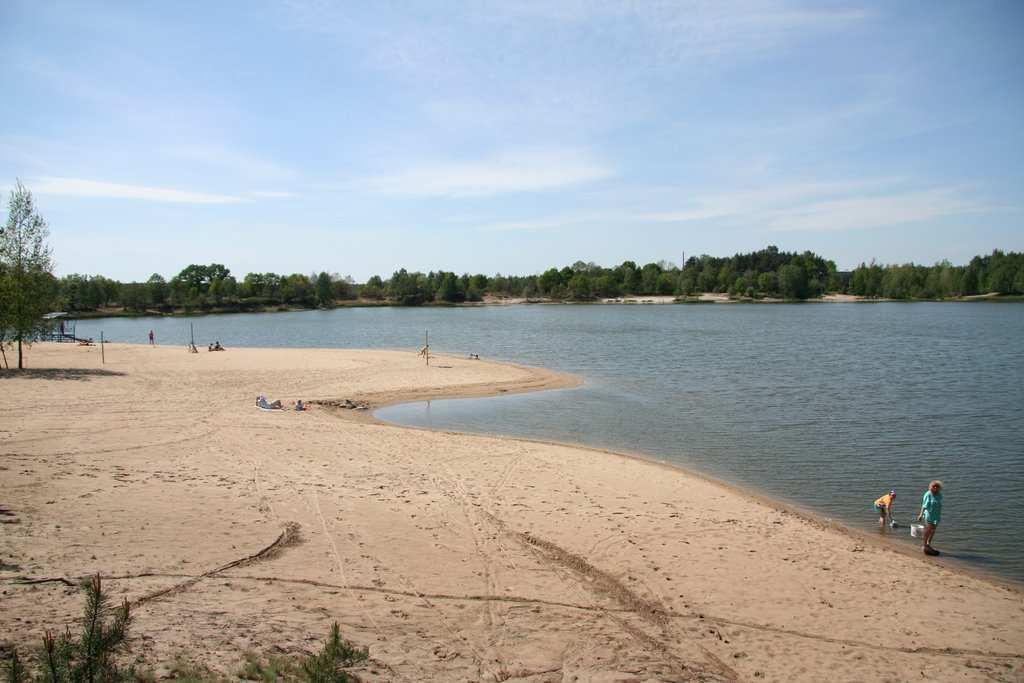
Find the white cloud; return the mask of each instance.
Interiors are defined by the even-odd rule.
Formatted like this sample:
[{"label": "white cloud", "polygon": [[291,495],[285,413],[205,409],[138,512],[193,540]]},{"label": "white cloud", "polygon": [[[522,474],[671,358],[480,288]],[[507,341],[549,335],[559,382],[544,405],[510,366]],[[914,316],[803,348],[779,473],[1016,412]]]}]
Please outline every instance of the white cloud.
[{"label": "white cloud", "polygon": [[382,194],[401,197],[477,197],[518,192],[542,191],[606,179],[614,174],[607,164],[591,159],[588,155],[569,152],[544,152],[540,153],[509,155],[482,161],[454,163],[439,163],[414,167],[392,174],[368,178],[360,183],[365,189]]},{"label": "white cloud", "polygon": [[797,182],[773,185],[756,189],[714,193],[693,197],[683,208],[653,212],[640,212],[633,217],[638,220],[652,222],[684,222],[743,215],[762,214],[803,201],[815,201],[872,190],[899,181],[895,179],[879,179],[847,181]]},{"label": "white cloud", "polygon": [[243,178],[272,181],[293,179],[296,175],[293,170],[277,163],[252,155],[238,152],[225,148],[206,145],[184,145],[166,149],[165,153],[169,156],[229,171]]},{"label": "white cloud", "polygon": [[550,230],[585,223],[600,221],[603,217],[593,214],[555,217],[543,219],[493,222],[480,224],[477,229],[483,232],[506,232],[539,231]]},{"label": "white cloud", "polygon": [[769,221],[769,226],[772,230],[785,231],[841,231],[886,226],[932,219],[961,214],[991,211],[1000,208],[984,202],[962,197],[963,188],[949,187],[871,197],[857,197],[818,202],[781,212]]},{"label": "white cloud", "polygon": [[294,193],[285,191],[251,191],[247,193],[247,195],[254,198],[277,199],[288,199],[297,197],[298,195]]},{"label": "white cloud", "polygon": [[648,223],[684,223],[720,219],[780,231],[844,231],[894,225],[969,213],[1015,209],[969,197],[966,187],[944,187],[921,190],[896,189],[905,181],[881,178],[851,181],[788,183],[752,190],[715,193],[694,197],[681,208],[658,211],[614,210],[494,222],[459,220],[463,223],[476,222],[479,230],[488,232],[553,230],[599,224],[624,226]]},{"label": "white cloud", "polygon": [[189,191],[175,189],[113,183],[74,178],[44,177],[33,180],[27,184],[32,192],[40,194],[103,198],[130,199],[157,202],[195,204],[230,204],[245,201],[242,197]]},{"label": "white cloud", "polygon": [[943,187],[920,190],[896,189],[904,182],[899,179],[869,179],[871,180],[787,184],[751,191],[715,194],[696,198],[686,208],[657,212],[641,212],[632,216],[635,220],[653,222],[686,222],[720,218],[737,217],[775,231],[827,231],[836,232],[894,225],[970,213],[995,211],[1004,208],[967,196],[967,187]]}]

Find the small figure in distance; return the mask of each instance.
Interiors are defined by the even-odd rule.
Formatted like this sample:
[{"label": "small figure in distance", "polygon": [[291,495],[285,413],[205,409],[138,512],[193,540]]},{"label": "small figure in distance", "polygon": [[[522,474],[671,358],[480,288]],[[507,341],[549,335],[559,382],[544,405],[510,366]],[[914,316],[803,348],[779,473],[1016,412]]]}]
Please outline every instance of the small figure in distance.
[{"label": "small figure in distance", "polygon": [[257,397],[256,402],[257,407],[267,410],[278,410],[283,409],[282,401],[276,400],[272,402],[268,402],[267,398],[262,394]]},{"label": "small figure in distance", "polygon": [[208,344],[208,352],[210,352],[214,351],[214,348],[212,344]]},{"label": "small figure in distance", "polygon": [[154,331],[151,329],[148,334],[149,342],[150,345],[153,346],[155,345],[155,338]]},{"label": "small figure in distance", "polygon": [[874,501],[874,506],[876,511],[879,515],[879,523],[881,531],[885,529],[887,518],[893,527],[896,524],[893,518],[893,510],[896,494],[895,490],[891,490],[887,493]]},{"label": "small figure in distance", "polygon": [[925,527],[922,549],[926,555],[940,555],[939,551],[935,550],[931,545],[937,526],[941,520],[943,483],[939,480],[932,480],[922,499],[921,510],[917,517],[918,522],[924,519]]},{"label": "small figure in distance", "polygon": [[221,344],[218,339],[213,346],[212,350],[215,351],[224,351],[225,349]]},{"label": "small figure in distance", "polygon": [[193,341],[187,346],[187,350],[191,353],[198,353],[198,350]]},{"label": "small figure in distance", "polygon": [[469,355],[469,359],[478,360],[480,360],[479,354],[470,353]]},{"label": "small figure in distance", "polygon": [[305,405],[301,399],[300,399],[296,401],[295,408],[296,411],[303,411],[307,410]]}]

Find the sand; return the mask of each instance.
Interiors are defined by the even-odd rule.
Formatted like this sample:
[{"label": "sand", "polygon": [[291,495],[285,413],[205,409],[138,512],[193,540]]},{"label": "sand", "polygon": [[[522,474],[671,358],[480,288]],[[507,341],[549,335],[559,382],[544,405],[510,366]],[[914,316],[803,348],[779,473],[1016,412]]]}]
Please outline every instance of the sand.
[{"label": "sand", "polygon": [[411,352],[386,351],[230,349],[223,353],[188,354],[179,348],[107,345],[104,366],[98,349],[37,343],[28,354],[32,372],[0,376],[0,644],[34,648],[46,629],[73,623],[82,606],[81,592],[58,580],[26,585],[25,579],[66,579],[100,572],[112,597],[132,600],[135,614],[128,660],[162,677],[178,660],[193,661],[234,678],[246,653],[298,655],[314,651],[336,619],[345,638],[369,649],[370,661],[356,670],[364,680],[562,681],[729,680],[1021,680],[1024,676],[1024,601],[1019,591],[821,524],[734,489],[656,463],[586,448],[402,428],[377,423],[365,412],[314,407],[308,413],[259,411],[253,404],[258,393],[285,400],[354,399],[380,403],[427,395],[472,395],[573,385],[575,379],[538,370],[457,358],[436,358],[429,368]]}]

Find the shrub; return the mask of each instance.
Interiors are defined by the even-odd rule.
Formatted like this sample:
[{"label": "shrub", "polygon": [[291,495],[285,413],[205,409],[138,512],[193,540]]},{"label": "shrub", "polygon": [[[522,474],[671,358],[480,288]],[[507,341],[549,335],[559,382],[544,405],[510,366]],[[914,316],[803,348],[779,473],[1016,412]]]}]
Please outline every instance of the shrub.
[{"label": "shrub", "polygon": [[[69,628],[57,638],[52,631],[46,631],[40,656],[41,671],[34,679],[47,683],[96,683],[123,680],[126,676],[116,665],[114,656],[124,644],[130,622],[130,612],[127,600],[115,611],[112,621],[104,621],[104,614],[107,610],[107,597],[103,594],[100,578],[97,574],[85,583],[86,601],[83,619],[82,634],[74,639]],[[31,678],[15,649],[6,667],[6,680],[10,683],[27,683]]]},{"label": "shrub", "polygon": [[341,638],[338,622],[333,622],[330,636],[322,649],[318,654],[310,656],[302,665],[306,680],[310,683],[346,683],[355,679],[341,669],[368,659],[368,650],[364,648],[360,649]]}]

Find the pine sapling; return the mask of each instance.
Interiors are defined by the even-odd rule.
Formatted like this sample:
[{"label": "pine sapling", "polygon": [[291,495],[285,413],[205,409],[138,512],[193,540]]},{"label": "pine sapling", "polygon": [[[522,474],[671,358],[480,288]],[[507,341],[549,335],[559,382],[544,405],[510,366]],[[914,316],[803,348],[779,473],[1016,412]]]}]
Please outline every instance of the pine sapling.
[{"label": "pine sapling", "polygon": [[5,681],[8,683],[28,683],[28,675],[16,649],[11,650],[11,658],[7,663],[5,669]]},{"label": "pine sapling", "polygon": [[346,683],[355,679],[342,670],[345,666],[350,666],[368,659],[368,650],[364,648],[358,648],[341,638],[339,624],[334,622],[331,628],[331,633],[329,638],[322,649],[318,654],[310,656],[303,664],[303,669],[308,683]]}]

